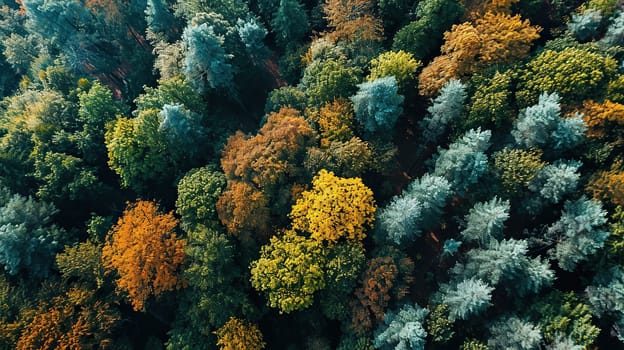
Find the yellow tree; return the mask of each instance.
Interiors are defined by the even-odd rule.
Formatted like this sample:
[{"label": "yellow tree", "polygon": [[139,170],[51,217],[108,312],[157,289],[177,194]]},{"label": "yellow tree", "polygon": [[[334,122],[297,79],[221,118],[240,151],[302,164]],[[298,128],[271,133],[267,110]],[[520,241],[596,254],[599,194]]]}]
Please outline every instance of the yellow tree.
[{"label": "yellow tree", "polygon": [[146,301],[150,295],[158,296],[167,291],[182,288],[185,283],[180,273],[180,269],[185,257],[184,249],[186,245],[186,241],[177,237],[175,230],[178,223],[172,212],[165,214],[159,212],[156,205],[149,201],[140,200],[128,205],[122,216],[108,234],[102,252],[102,258],[105,268],[110,272],[116,272],[118,276],[116,281],[118,289],[127,294],[134,309],[138,311],[144,309]]},{"label": "yellow tree", "polygon": [[362,40],[367,41],[383,41],[383,31],[382,20],[374,16],[374,2],[370,0],[327,0],[323,9],[328,26],[332,31],[326,33],[326,37],[334,41],[338,41],[353,42]]},{"label": "yellow tree", "polygon": [[622,162],[615,162],[609,171],[602,171],[595,174],[587,185],[587,190],[592,193],[593,197],[602,201],[608,201],[616,205],[624,205],[624,171],[622,171]]},{"label": "yellow tree", "polygon": [[351,102],[345,99],[340,98],[335,100],[332,102],[327,102],[324,106],[320,108],[318,115],[318,120],[319,130],[321,138],[320,143],[322,147],[328,147],[331,141],[347,141],[353,137],[354,137],[353,128],[354,119],[353,108]]},{"label": "yellow tree", "polygon": [[312,238],[318,241],[325,241],[332,245],[342,238],[358,241],[362,240],[366,237],[365,229],[373,225],[376,208],[372,191],[364,184],[360,178],[343,178],[335,176],[333,172],[328,172],[323,169],[314,177],[312,189],[304,192],[293,207],[290,214],[293,229],[308,232]]},{"label": "yellow tree", "polygon": [[233,317],[231,317],[221,328],[214,332],[217,337],[217,344],[221,350],[260,350],[265,348],[266,344],[263,339],[262,333],[256,325],[246,321]]}]

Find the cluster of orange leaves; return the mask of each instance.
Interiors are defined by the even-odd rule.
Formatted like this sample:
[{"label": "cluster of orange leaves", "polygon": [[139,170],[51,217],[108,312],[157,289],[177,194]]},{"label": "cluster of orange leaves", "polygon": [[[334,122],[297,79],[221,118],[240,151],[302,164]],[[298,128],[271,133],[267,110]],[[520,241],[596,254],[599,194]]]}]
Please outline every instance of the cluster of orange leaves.
[{"label": "cluster of orange leaves", "polygon": [[266,344],[263,339],[262,333],[256,325],[246,321],[242,321],[232,316],[220,329],[214,332],[218,339],[217,344],[221,350],[260,350],[265,348]]},{"label": "cluster of orange leaves", "polygon": [[609,171],[601,171],[595,174],[591,179],[586,188],[592,195],[595,198],[602,201],[607,201],[617,205],[624,205],[624,172],[622,169],[622,162],[616,162]]},{"label": "cluster of orange leaves", "polygon": [[583,108],[580,112],[583,114],[583,118],[587,126],[587,136],[597,138],[601,138],[605,136],[605,132],[614,124],[622,126],[624,125],[624,105],[607,100],[602,103],[600,103],[590,100],[583,103]]},{"label": "cluster of orange leaves", "polygon": [[422,96],[433,96],[449,79],[462,77],[490,64],[510,62],[526,56],[529,52],[532,42],[539,37],[540,27],[532,26],[528,20],[522,20],[520,15],[511,16],[511,14],[488,12],[473,22],[466,22],[454,26],[444,34],[445,41],[441,49],[442,55],[435,58],[428,66],[424,68],[419,76],[419,91]]},{"label": "cluster of orange leaves", "polygon": [[239,233],[245,230],[255,230],[264,231],[268,224],[269,205],[274,201],[275,192],[279,190],[282,185],[293,182],[301,170],[300,164],[308,147],[316,143],[317,135],[297,110],[285,106],[279,112],[268,114],[267,121],[254,137],[249,137],[239,132],[229,138],[223,150],[221,162],[227,181],[227,187],[217,202],[217,209],[219,217],[230,233]]},{"label": "cluster of orange leaves", "polygon": [[44,301],[36,311],[35,315],[28,325],[24,328],[16,345],[16,350],[50,350],[57,349],[61,350],[104,349],[108,348],[111,341],[110,337],[113,329],[119,320],[119,314],[111,308],[109,304],[95,298],[94,292],[83,288],[75,287],[60,296],[56,297],[49,301]]},{"label": "cluster of orange leaves", "polygon": [[179,271],[185,259],[185,252],[186,240],[178,238],[175,232],[178,222],[172,212],[164,214],[159,212],[155,203],[149,201],[140,200],[128,205],[123,215],[109,233],[102,251],[103,266],[110,272],[114,271],[118,274],[117,283],[118,289],[127,293],[134,310],[143,310],[146,301],[150,295],[158,296],[164,292],[184,287],[186,283]]},{"label": "cluster of orange leaves", "polygon": [[361,40],[368,41],[383,41],[383,29],[382,20],[374,15],[374,11],[375,3],[370,0],[327,0],[323,8],[323,11],[329,27],[332,31],[325,33],[325,37],[335,42],[340,41],[349,42],[353,42]]},{"label": "cluster of orange leaves", "polygon": [[311,237],[319,241],[324,241],[333,244],[342,238],[359,241],[365,238],[365,229],[373,225],[376,208],[372,191],[364,184],[360,178],[341,178],[323,169],[314,177],[312,190],[303,192],[301,196],[293,207],[290,214],[293,229],[310,233]]},{"label": "cluster of orange leaves", "polygon": [[360,278],[360,285],[354,292],[357,299],[351,302],[351,314],[352,316],[350,328],[358,334],[364,334],[372,329],[373,325],[373,318],[378,321],[383,321],[385,312],[389,304],[393,297],[399,300],[408,294],[408,283],[412,282],[411,272],[414,267],[413,261],[408,258],[402,258],[397,265],[392,257],[377,257],[368,261],[366,270],[362,274]]}]

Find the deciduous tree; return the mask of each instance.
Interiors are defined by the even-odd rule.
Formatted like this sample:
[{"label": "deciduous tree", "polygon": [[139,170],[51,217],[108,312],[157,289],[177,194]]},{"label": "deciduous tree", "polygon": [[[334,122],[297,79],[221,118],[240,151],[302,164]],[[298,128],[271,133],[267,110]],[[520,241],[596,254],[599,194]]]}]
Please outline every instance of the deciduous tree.
[{"label": "deciduous tree", "polygon": [[221,350],[237,350],[241,349],[256,350],[260,350],[265,348],[266,344],[263,339],[262,333],[256,325],[249,322],[232,317],[218,330],[214,333],[218,336],[217,344]]}]

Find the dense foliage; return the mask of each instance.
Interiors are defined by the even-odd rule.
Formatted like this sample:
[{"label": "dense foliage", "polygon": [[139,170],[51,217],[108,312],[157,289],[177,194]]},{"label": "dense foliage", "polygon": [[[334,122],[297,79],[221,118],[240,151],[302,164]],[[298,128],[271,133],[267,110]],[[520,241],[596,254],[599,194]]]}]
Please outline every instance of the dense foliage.
[{"label": "dense foliage", "polygon": [[0,267],[0,349],[105,349],[135,350],[294,349],[311,350],[434,349],[620,349],[624,339],[624,10],[617,0],[126,0],[5,0],[0,3]]}]

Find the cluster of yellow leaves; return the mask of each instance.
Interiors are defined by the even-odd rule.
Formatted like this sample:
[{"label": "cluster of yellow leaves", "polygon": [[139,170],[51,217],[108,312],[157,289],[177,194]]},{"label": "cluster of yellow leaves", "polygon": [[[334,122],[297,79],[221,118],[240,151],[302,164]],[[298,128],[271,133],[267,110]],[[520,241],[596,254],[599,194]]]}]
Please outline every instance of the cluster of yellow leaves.
[{"label": "cluster of yellow leaves", "polygon": [[257,290],[266,292],[268,297],[268,305],[287,313],[309,307],[313,302],[313,293],[325,287],[324,273],[323,269],[325,252],[320,243],[312,239],[297,235],[295,231],[289,230],[278,236],[271,237],[269,244],[262,247],[259,259],[251,263],[251,284]]},{"label": "cluster of yellow leaves", "polygon": [[615,162],[609,171],[601,171],[594,175],[587,186],[587,190],[592,193],[593,197],[602,201],[607,201],[617,205],[624,205],[624,171],[622,170],[622,162]]},{"label": "cluster of yellow leaves", "polygon": [[385,52],[379,55],[378,57],[371,60],[371,68],[370,73],[367,77],[367,80],[371,81],[376,79],[390,76],[394,76],[396,80],[400,90],[405,90],[413,87],[411,86],[416,76],[416,71],[422,66],[422,62],[415,59],[412,53],[410,53],[400,50],[398,52],[392,51]]},{"label": "cluster of yellow leaves", "polygon": [[444,34],[445,42],[441,49],[442,55],[435,58],[419,75],[419,91],[422,96],[433,96],[448,80],[469,74],[487,65],[514,61],[527,55],[531,47],[531,43],[539,37],[540,27],[532,26],[528,20],[522,20],[519,14],[514,16],[508,14],[488,12],[474,22],[466,22],[452,27],[450,31]]},{"label": "cluster of yellow leaves", "polygon": [[95,298],[93,291],[78,287],[74,287],[65,294],[43,302],[35,312],[34,316],[30,322],[22,331],[16,346],[16,350],[77,350],[102,348],[107,348],[111,341],[110,337],[114,327],[119,320],[119,314],[111,308],[109,304]]},{"label": "cluster of yellow leaves", "polygon": [[310,233],[311,237],[319,241],[325,241],[332,245],[342,238],[358,241],[365,239],[365,229],[373,225],[376,208],[372,191],[364,184],[360,178],[341,178],[323,169],[314,177],[312,190],[303,192],[301,197],[292,208],[290,215],[293,229]]},{"label": "cluster of yellow leaves", "polygon": [[318,120],[319,130],[321,137],[320,143],[322,147],[328,147],[331,141],[346,141],[354,137],[353,130],[352,132],[354,116],[352,105],[347,99],[337,99],[332,102],[327,102],[320,110]]},{"label": "cluster of yellow leaves", "polygon": [[64,279],[77,278],[94,283],[99,288],[104,282],[104,276],[105,272],[102,263],[102,246],[91,241],[87,241],[70,247],[66,247],[62,253],[57,254],[56,259],[57,265]]},{"label": "cluster of yellow leaves", "polygon": [[519,0],[489,0],[485,1],[481,0],[462,0],[461,3],[466,10],[465,12],[468,18],[473,20],[481,17],[488,12],[496,13],[509,14],[511,13],[511,6],[515,3],[519,2]]},{"label": "cluster of yellow leaves", "polygon": [[541,150],[537,149],[524,150],[520,149],[510,149],[506,148],[496,154],[494,160],[494,169],[495,173],[500,180],[503,187],[506,192],[512,194],[518,191],[523,187],[527,187],[539,172],[546,164],[541,158],[542,154]]},{"label": "cluster of yellow leaves", "polygon": [[220,329],[213,333],[218,336],[217,344],[221,350],[260,350],[265,348],[266,344],[263,339],[262,333],[256,325],[246,321],[242,321],[232,316]]},{"label": "cluster of yellow leaves", "polygon": [[375,3],[370,0],[327,0],[323,9],[328,25],[333,30],[325,34],[325,37],[335,42],[339,41],[350,42],[363,40],[368,41],[383,41],[383,28],[381,19],[376,17],[374,14]]},{"label": "cluster of yellow leaves", "polygon": [[624,127],[624,105],[607,100],[602,103],[598,103],[590,100],[585,102],[581,111],[584,120],[587,126],[587,130],[586,132],[589,137],[601,138],[605,136],[605,132],[609,129],[610,124],[617,124]]},{"label": "cluster of yellow leaves", "polygon": [[159,212],[155,204],[149,201],[140,200],[135,203],[129,204],[122,216],[108,234],[107,239],[102,251],[103,266],[110,271],[116,271],[118,275],[117,287],[128,294],[131,304],[135,310],[143,310],[145,302],[150,295],[158,296],[164,292],[169,291],[183,287],[185,283],[179,272],[181,266],[185,258],[184,250],[186,245],[186,240],[177,238],[175,231],[178,222],[172,212],[165,214]]}]

